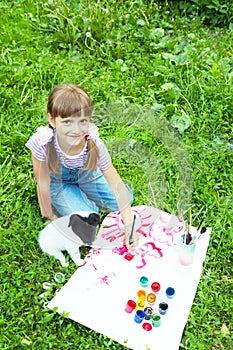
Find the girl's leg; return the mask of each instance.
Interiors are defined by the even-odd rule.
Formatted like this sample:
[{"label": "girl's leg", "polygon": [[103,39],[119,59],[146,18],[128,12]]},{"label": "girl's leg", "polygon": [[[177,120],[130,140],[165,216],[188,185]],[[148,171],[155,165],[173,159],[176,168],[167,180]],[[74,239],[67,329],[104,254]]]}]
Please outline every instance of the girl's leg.
[{"label": "girl's leg", "polygon": [[[100,170],[92,171],[87,170],[79,172],[79,179],[78,181],[80,189],[85,193],[88,199],[94,202],[100,208],[109,209],[112,211],[117,211],[119,210],[114,193],[112,191],[108,183]],[[126,185],[128,190],[130,199],[131,205],[133,201],[133,194],[130,188]]]},{"label": "girl's leg", "polygon": [[61,175],[50,175],[51,180],[50,187],[51,203],[56,212],[61,216],[69,215],[74,212],[81,211],[93,212],[98,213],[98,209],[95,203],[91,200],[87,198],[86,194],[81,191],[75,180],[77,179],[77,172],[73,172],[66,168]]}]

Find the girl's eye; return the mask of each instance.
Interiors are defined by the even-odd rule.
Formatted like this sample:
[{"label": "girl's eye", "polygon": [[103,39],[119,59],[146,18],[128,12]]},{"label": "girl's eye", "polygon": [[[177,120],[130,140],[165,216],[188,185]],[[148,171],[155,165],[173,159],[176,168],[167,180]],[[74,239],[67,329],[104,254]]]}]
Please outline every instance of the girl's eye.
[{"label": "girl's eye", "polygon": [[86,124],[88,121],[88,119],[81,119],[80,122],[82,124]]},{"label": "girl's eye", "polygon": [[70,120],[64,120],[62,123],[66,125],[69,125],[70,124]]}]

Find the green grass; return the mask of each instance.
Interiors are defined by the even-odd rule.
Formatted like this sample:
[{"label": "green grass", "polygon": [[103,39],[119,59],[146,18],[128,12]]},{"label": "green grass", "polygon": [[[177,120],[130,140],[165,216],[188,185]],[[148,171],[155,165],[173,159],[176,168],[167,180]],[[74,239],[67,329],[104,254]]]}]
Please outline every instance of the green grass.
[{"label": "green grass", "polygon": [[132,186],[135,194],[135,205],[148,204],[157,206],[171,212],[177,212],[178,203],[195,204],[193,224],[197,226],[202,210],[208,205],[210,209],[204,224],[213,230],[199,286],[179,348],[192,350],[221,349],[231,350],[232,346],[231,334],[233,321],[232,294],[232,280],[233,170],[233,75],[232,26],[226,25],[220,28],[202,25],[202,17],[172,15],[167,8],[163,9],[153,1],[66,1],[50,0],[43,2],[28,0],[0,1],[1,18],[0,55],[1,177],[0,197],[1,201],[1,325],[0,348],[4,350],[11,349],[124,349],[119,344],[43,307],[44,301],[39,296],[43,291],[42,282],[53,281],[53,291],[60,287],[52,280],[56,271],[64,272],[67,281],[76,269],[71,263],[69,269],[62,269],[57,262],[40,251],[37,241],[38,232],[46,224],[40,215],[29,153],[24,144],[37,127],[46,122],[45,106],[48,93],[55,85],[65,81],[75,82],[83,86],[90,94],[96,106],[96,122],[100,127],[100,133],[113,153],[113,161],[122,177]]}]

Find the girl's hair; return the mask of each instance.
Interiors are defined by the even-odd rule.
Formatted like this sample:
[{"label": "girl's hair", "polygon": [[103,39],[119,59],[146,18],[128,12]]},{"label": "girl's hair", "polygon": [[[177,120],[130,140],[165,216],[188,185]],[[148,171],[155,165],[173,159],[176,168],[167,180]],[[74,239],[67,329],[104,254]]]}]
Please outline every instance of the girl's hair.
[{"label": "girl's hair", "polygon": [[[85,90],[79,86],[71,83],[67,83],[65,84],[61,84],[55,87],[50,94],[48,98],[47,108],[47,112],[54,118],[58,117],[65,118],[72,116],[82,117],[84,116],[90,118],[92,117],[93,110],[94,108],[93,103],[89,96]],[[85,166],[85,170],[96,170],[97,162],[99,158],[99,152],[98,148],[96,144],[93,140],[88,138],[88,154],[87,161]],[[50,170],[54,173],[59,173],[59,162],[58,157],[52,142],[47,143],[47,163]],[[51,128],[53,127],[49,125]]]}]

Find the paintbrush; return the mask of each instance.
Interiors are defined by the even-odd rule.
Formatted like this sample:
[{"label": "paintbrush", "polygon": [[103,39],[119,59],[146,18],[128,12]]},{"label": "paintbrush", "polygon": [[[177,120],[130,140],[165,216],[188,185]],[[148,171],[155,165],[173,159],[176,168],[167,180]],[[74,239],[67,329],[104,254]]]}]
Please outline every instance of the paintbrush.
[{"label": "paintbrush", "polygon": [[191,240],[191,226],[189,221],[188,223],[188,227],[187,242],[185,243],[190,244]]},{"label": "paintbrush", "polygon": [[198,226],[197,231],[198,232],[199,231],[202,224],[206,216],[208,209],[209,209],[208,206],[207,206],[205,211]]},{"label": "paintbrush", "polygon": [[181,203],[180,205],[180,211],[182,223],[184,235],[183,237],[183,241],[185,244],[185,238],[186,240],[185,233],[185,225],[184,216],[183,207]]},{"label": "paintbrush", "polygon": [[190,210],[189,208],[190,212],[190,218],[188,224],[188,234],[187,239],[188,239],[187,243],[188,245],[191,241],[191,231],[192,217],[192,205],[190,205]]},{"label": "paintbrush", "polygon": [[188,230],[187,221],[184,221],[184,243],[187,244],[188,244],[187,241],[187,236]]},{"label": "paintbrush", "polygon": [[191,206],[192,208],[196,206],[195,204],[192,205],[190,205],[190,207],[184,211],[183,212],[183,216],[189,211],[190,211]]},{"label": "paintbrush", "polygon": [[133,233],[136,217],[136,215],[134,215],[132,225],[131,232],[129,238],[129,244],[132,244],[134,242],[133,239]]},{"label": "paintbrush", "polygon": [[201,219],[196,231],[195,241],[199,238],[201,234],[201,230],[200,229],[206,216],[208,209],[209,209],[208,206],[207,206],[205,211]]}]

